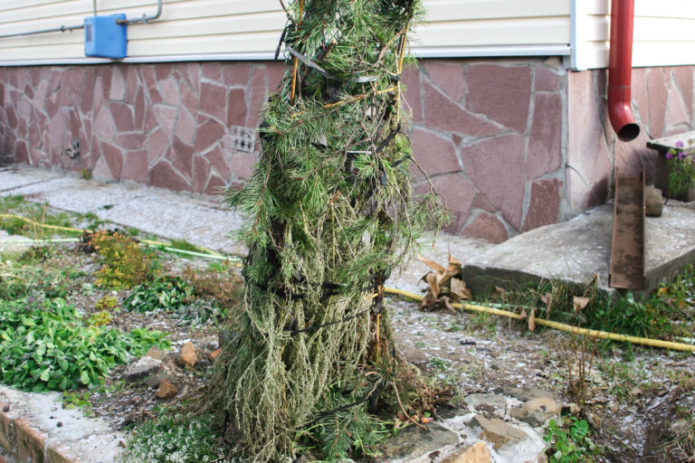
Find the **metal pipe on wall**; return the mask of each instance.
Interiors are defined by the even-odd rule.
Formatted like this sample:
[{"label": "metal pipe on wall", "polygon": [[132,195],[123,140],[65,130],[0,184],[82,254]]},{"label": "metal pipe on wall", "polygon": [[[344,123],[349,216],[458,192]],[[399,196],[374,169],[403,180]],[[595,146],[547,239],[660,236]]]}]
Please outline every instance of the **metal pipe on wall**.
[{"label": "metal pipe on wall", "polygon": [[631,106],[631,85],[632,57],[634,22],[634,0],[612,0],[611,11],[609,70],[608,103],[608,110],[611,123],[620,140],[629,141],[636,139],[640,132],[640,127],[635,121]]},{"label": "metal pipe on wall", "polygon": [[[81,25],[67,26],[63,25],[58,27],[30,31],[8,34],[0,35],[0,39],[5,38],[28,36],[56,32],[64,32],[81,29],[84,29],[84,24],[79,24]],[[116,22],[119,24],[141,24],[148,23],[157,19],[161,16],[163,9],[163,0],[158,0],[156,13],[149,16],[144,14],[140,18],[120,20]],[[93,11],[95,17],[97,12],[96,0],[93,0]]]},{"label": "metal pipe on wall", "polygon": [[143,24],[157,19],[161,16],[163,8],[163,0],[158,0],[157,9],[154,15],[148,16],[144,14],[141,18],[134,19],[130,19],[117,21],[118,24]]}]

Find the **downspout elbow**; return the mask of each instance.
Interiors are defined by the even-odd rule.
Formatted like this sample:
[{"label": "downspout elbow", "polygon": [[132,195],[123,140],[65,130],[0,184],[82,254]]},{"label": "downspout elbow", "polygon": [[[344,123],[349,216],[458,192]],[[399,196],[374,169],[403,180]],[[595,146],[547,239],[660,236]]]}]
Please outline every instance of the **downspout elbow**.
[{"label": "downspout elbow", "polygon": [[631,141],[638,137],[641,127],[636,123],[631,107],[631,83],[634,16],[634,0],[612,0],[610,42],[609,84],[608,89],[608,110],[611,123],[619,139],[623,141]]}]

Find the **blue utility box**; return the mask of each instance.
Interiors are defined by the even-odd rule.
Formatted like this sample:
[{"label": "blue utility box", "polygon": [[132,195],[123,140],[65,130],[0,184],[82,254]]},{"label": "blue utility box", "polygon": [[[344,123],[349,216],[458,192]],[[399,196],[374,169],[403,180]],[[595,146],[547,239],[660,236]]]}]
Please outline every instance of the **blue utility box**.
[{"label": "blue utility box", "polygon": [[107,16],[93,16],[85,18],[84,22],[85,38],[85,56],[98,57],[117,59],[121,59],[127,56],[127,25],[118,23],[117,21],[126,19],[126,14],[121,13]]}]

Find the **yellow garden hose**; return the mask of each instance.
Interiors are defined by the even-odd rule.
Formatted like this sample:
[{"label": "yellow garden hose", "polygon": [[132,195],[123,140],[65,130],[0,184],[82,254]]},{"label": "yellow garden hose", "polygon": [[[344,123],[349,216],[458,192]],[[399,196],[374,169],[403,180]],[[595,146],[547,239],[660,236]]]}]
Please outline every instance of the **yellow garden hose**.
[{"label": "yellow garden hose", "polygon": [[[86,232],[93,233],[93,230],[86,230],[68,227],[59,226],[41,223],[19,215],[14,214],[0,213],[0,218],[12,218],[21,220],[31,225],[42,228],[74,233],[84,233]],[[171,245],[165,242],[143,239],[139,239],[140,242],[150,245],[157,246],[163,246],[167,247]],[[213,256],[220,257],[224,257],[223,255],[205,247],[196,246],[196,248],[200,249]],[[169,250],[174,248],[166,248]]]},{"label": "yellow garden hose", "polygon": [[[535,318],[535,324],[563,331],[590,337],[615,341],[619,341],[659,348],[674,350],[695,352],[695,345],[660,340],[626,335],[597,330],[582,328],[566,324],[544,319]],[[450,305],[457,309],[493,314],[519,320],[522,315],[507,311],[479,305],[469,304],[453,303]],[[385,288],[385,292],[392,294],[403,296],[410,299],[421,301],[424,297],[421,295],[399,289]]]},{"label": "yellow garden hose", "polygon": [[[695,352],[695,345],[626,335],[597,330],[588,329],[544,319],[534,318],[535,324],[563,331],[594,338],[625,342],[653,347],[673,350]],[[517,313],[486,306],[471,304],[452,303],[451,306],[457,309],[490,314],[519,320],[523,317]],[[61,231],[82,233],[86,231],[74,228],[58,226],[40,223],[19,215],[0,213],[0,218],[13,218],[21,220],[37,227]],[[386,287],[384,291],[389,294],[397,295],[421,302],[424,297],[418,294],[399,289]],[[205,257],[205,254],[171,248],[168,243],[142,239],[143,243],[156,246],[164,246],[166,250]],[[207,256],[219,259],[228,259],[224,255],[202,247],[196,246],[206,252]]]}]

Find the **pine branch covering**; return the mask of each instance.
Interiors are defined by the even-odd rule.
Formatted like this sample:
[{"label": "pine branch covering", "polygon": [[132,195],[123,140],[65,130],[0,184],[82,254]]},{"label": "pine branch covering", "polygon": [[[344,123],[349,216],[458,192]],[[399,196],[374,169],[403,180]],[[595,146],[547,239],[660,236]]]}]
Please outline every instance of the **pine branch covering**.
[{"label": "pine branch covering", "polygon": [[346,386],[365,378],[360,372],[376,338],[390,336],[387,318],[380,313],[383,295],[373,296],[394,267],[402,262],[424,225],[441,222],[443,214],[435,195],[412,198],[410,180],[411,151],[405,118],[400,107],[400,79],[408,29],[421,8],[418,0],[297,0],[288,7],[288,23],[284,37],[289,63],[279,91],[268,99],[259,131],[263,149],[254,174],[242,190],[228,194],[228,203],[246,215],[247,228],[241,233],[250,251],[243,272],[246,284],[243,311],[233,329],[237,335],[223,347],[223,406],[247,456],[256,462],[285,461],[295,454],[297,433],[327,410],[329,390],[337,384]]}]

